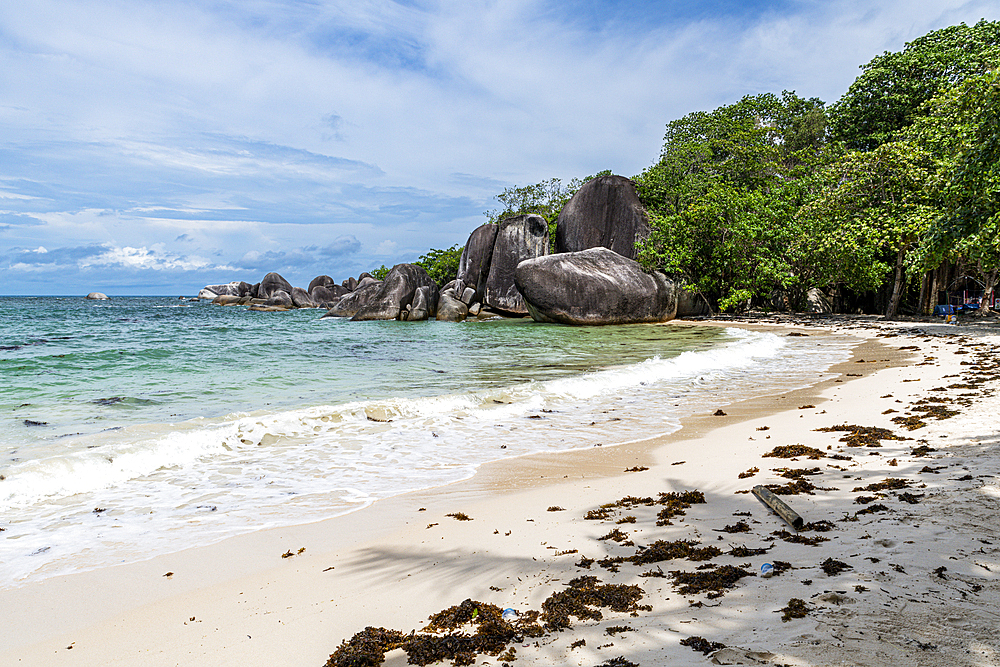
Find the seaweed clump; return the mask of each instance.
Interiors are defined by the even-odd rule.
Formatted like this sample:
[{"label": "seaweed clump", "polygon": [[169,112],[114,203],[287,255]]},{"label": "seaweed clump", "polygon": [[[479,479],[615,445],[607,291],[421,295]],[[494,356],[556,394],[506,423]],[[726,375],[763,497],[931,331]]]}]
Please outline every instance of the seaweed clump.
[{"label": "seaweed clump", "polygon": [[329,658],[325,667],[377,667],[383,663],[385,653],[403,645],[408,636],[400,631],[368,626],[362,631],[357,633],[349,640],[344,640]]},{"label": "seaweed clump", "polygon": [[656,525],[659,526],[672,525],[671,519],[686,515],[686,509],[690,508],[692,504],[705,504],[706,502],[703,492],[695,490],[680,492],[661,493],[658,503],[665,506],[658,514]]},{"label": "seaweed clump", "polygon": [[868,491],[872,492],[904,489],[910,486],[910,481],[900,478],[886,478],[881,482],[873,483],[863,487],[857,487],[852,490],[855,492]]},{"label": "seaweed clump", "polygon": [[672,542],[658,540],[651,544],[640,548],[634,556],[626,559],[636,565],[650,564],[675,559],[685,559],[693,561],[703,561],[710,560],[722,554],[721,550],[715,546],[699,547],[700,542],[687,540],[677,540]]},{"label": "seaweed clump", "polygon": [[604,616],[598,608],[608,608],[617,612],[632,612],[640,610],[651,610],[649,606],[640,606],[636,604],[645,594],[638,585],[610,584],[603,584],[594,576],[585,576],[573,579],[564,590],[553,593],[542,604],[543,611],[541,618],[547,629],[558,630],[571,627],[570,617],[574,616],[580,620],[601,620]]},{"label": "seaweed clump", "polygon": [[710,642],[702,637],[698,636],[691,636],[679,641],[680,645],[689,647],[706,655],[727,647],[723,644],[718,642]]},{"label": "seaweed clump", "polygon": [[744,479],[752,477],[759,472],[759,468],[755,466],[756,467],[752,467],[746,471],[738,474],[738,479]]},{"label": "seaweed clump", "polygon": [[748,576],[754,576],[753,573],[740,567],[729,565],[725,565],[714,569],[692,572],[670,571],[670,577],[681,595],[696,594],[706,592],[708,598],[713,599],[723,596],[725,590],[734,587],[739,580]]},{"label": "seaweed clump", "polygon": [[820,564],[821,569],[829,576],[834,576],[848,569],[853,569],[852,566],[841,561],[832,558],[828,558]]},{"label": "seaweed clump", "polygon": [[804,494],[813,495],[814,490],[831,490],[818,487],[805,479],[796,479],[783,485],[777,484],[769,484],[763,485],[776,495],[793,495]]},{"label": "seaweed clump", "polygon": [[807,537],[802,535],[789,533],[787,530],[783,529],[778,531],[773,532],[772,535],[776,536],[786,542],[797,544],[802,544],[810,546],[816,546],[823,542],[829,541],[829,539],[821,536]]},{"label": "seaweed clump", "polygon": [[836,432],[845,431],[849,433],[839,440],[853,447],[865,446],[870,447],[881,447],[881,440],[906,440],[907,438],[895,435],[892,431],[884,428],[844,424],[842,425],[814,429],[820,432]]},{"label": "seaweed clump", "polygon": [[791,445],[777,446],[770,451],[762,455],[762,457],[785,458],[806,457],[810,459],[818,459],[823,457],[824,453],[818,449],[799,444]]},{"label": "seaweed clump", "polygon": [[780,610],[782,613],[782,622],[787,622],[793,619],[799,618],[803,618],[810,612],[806,604],[803,600],[796,598],[789,599],[788,605]]},{"label": "seaweed clump", "polygon": [[729,534],[744,533],[749,533],[751,530],[750,525],[744,521],[739,521],[734,524],[725,526],[721,531]]}]

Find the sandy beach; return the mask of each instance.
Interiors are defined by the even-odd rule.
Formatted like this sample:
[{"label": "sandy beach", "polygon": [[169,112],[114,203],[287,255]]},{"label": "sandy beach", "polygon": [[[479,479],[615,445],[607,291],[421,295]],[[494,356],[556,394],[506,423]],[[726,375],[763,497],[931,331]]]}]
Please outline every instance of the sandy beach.
[{"label": "sandy beach", "polygon": [[[145,561],[50,579],[1,593],[0,665],[213,665],[322,666],[341,643],[369,626],[420,632],[431,615],[468,600],[519,612],[521,631],[501,656],[477,653],[474,664],[602,665],[772,664],[782,665],[1000,665],[996,610],[1000,597],[1000,411],[994,394],[1000,378],[1000,336],[989,328],[834,319],[721,324],[758,328],[801,337],[823,328],[858,338],[852,358],[806,389],[718,406],[720,414],[695,415],[669,436],[622,446],[527,457],[485,465],[474,478],[449,486],[383,500],[364,510],[328,521],[259,532]],[[577,578],[588,576],[642,595],[622,612],[600,607],[601,620],[572,617],[569,628],[530,630],[532,617],[554,593],[587,585]],[[748,491],[769,484],[807,523],[797,532]],[[389,652],[386,665],[407,664],[402,648]],[[775,564],[775,576],[760,577],[763,563]],[[658,551],[684,557],[658,559]],[[537,621],[555,625],[551,614]]]}]

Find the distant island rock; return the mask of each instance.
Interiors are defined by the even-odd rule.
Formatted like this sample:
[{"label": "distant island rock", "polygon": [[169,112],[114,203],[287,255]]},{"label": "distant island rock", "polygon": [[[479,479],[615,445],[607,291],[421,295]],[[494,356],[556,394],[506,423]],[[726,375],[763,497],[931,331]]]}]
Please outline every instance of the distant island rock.
[{"label": "distant island rock", "polygon": [[111,300],[106,294],[98,292],[91,292],[84,298],[90,300]]}]

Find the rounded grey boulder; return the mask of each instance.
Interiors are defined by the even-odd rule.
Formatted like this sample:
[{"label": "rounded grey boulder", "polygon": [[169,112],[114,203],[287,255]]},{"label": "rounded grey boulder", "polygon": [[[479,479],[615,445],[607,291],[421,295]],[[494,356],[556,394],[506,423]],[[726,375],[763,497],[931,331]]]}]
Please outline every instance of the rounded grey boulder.
[{"label": "rounded grey boulder", "polygon": [[551,255],[522,262],[517,268],[515,279],[531,315],[537,321],[581,325],[594,325],[661,322],[673,319],[677,312],[678,288],[675,282],[658,272],[646,273],[638,263],[602,247],[579,252]]},{"label": "rounded grey boulder", "polygon": [[292,286],[282,276],[277,273],[271,272],[264,277],[259,284],[258,292],[256,296],[263,299],[267,299],[277,292],[282,291],[289,295],[292,293]]},{"label": "rounded grey boulder", "polygon": [[515,284],[515,270],[522,261],[547,255],[549,243],[548,227],[545,219],[538,215],[529,214],[507,218],[499,223],[489,271],[481,301],[495,310],[511,315],[528,315],[528,310],[521,294]]},{"label": "rounded grey boulder", "polygon": [[633,182],[625,177],[610,175],[595,178],[583,185],[564,207],[557,220],[556,239],[556,253],[575,252],[597,247],[605,247],[629,259],[636,258],[635,244],[648,236],[650,229],[647,215],[639,199]]},{"label": "rounded grey boulder", "polygon": [[110,300],[106,294],[98,292],[91,292],[84,298],[90,300]]},{"label": "rounded grey boulder", "polygon": [[382,283],[378,281],[374,281],[363,287],[361,287],[342,297],[322,318],[335,317],[352,317],[368,303],[381,289]]},{"label": "rounded grey boulder", "polygon": [[317,303],[305,289],[298,287],[293,287],[290,293],[291,300],[295,307],[300,308],[312,308],[319,307]]},{"label": "rounded grey boulder", "polygon": [[266,300],[264,305],[269,306],[274,306],[290,308],[294,307],[294,304],[291,295],[287,292],[283,290],[278,290],[271,294]]}]

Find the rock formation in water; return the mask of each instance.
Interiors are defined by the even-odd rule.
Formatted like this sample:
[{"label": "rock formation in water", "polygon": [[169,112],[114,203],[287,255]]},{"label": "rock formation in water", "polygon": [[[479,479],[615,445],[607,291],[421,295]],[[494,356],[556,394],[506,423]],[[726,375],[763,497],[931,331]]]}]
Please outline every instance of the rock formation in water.
[{"label": "rock formation in water", "polygon": [[[424,287],[437,289],[437,285],[421,266],[405,263],[396,265],[390,270],[377,293],[353,316],[352,321],[381,320],[391,320],[400,319],[400,315],[412,302],[418,288]],[[359,290],[363,289],[364,281],[360,281]]]},{"label": "rock formation in water", "polygon": [[456,278],[465,286],[475,290],[480,301],[484,293],[496,241],[499,226],[494,224],[484,224],[477,228],[471,233],[461,256]]},{"label": "rock formation in water", "polygon": [[517,216],[503,220],[499,223],[488,275],[483,293],[482,302],[494,310],[513,315],[527,315],[528,311],[521,294],[515,285],[515,270],[521,262],[543,256],[548,253],[549,240],[548,227],[545,219],[538,215],[531,214]]},{"label": "rock formation in water", "polygon": [[110,300],[106,294],[98,292],[91,292],[84,298],[90,300]]},{"label": "rock formation in water", "polygon": [[660,272],[646,273],[639,264],[606,248],[601,247],[573,253],[556,254],[525,261],[518,265],[515,278],[531,316],[537,321],[581,325],[596,325],[659,322],[673,320],[677,311],[678,286]]}]

